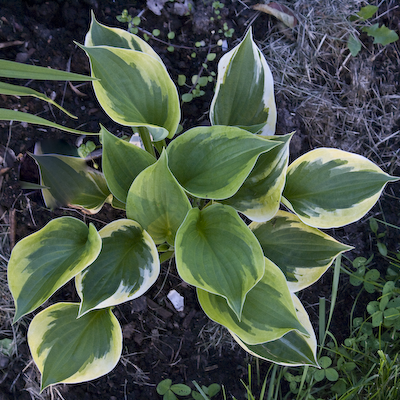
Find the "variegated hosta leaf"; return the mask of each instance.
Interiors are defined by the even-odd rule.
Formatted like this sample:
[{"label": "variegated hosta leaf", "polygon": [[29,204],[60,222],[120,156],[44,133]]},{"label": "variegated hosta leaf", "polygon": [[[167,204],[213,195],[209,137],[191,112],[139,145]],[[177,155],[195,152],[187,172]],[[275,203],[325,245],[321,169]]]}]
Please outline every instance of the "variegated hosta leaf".
[{"label": "variegated hosta leaf", "polygon": [[163,64],[161,59],[148,43],[139,37],[125,30],[118,28],[112,28],[102,24],[97,21],[92,10],[91,15],[91,23],[90,28],[85,38],[85,46],[108,46],[120,48],[124,48],[144,52],[156,58],[159,62]]},{"label": "variegated hosta leaf", "polygon": [[110,203],[112,207],[116,209],[125,210],[126,208],[126,204],[120,201],[114,196],[113,196],[111,201]]},{"label": "variegated hosta leaf", "polygon": [[272,141],[260,136],[254,135],[235,127],[217,126],[199,127],[188,130],[170,143],[167,149],[170,170],[184,189],[193,195],[200,198],[223,199],[230,197],[238,190],[251,171],[259,155],[272,149],[281,143],[277,141]]},{"label": "variegated hosta leaf", "polygon": [[149,167],[139,174],[130,187],[127,199],[127,217],[140,223],[143,228],[148,231],[150,235],[157,244],[167,242],[173,246],[176,233],[185,218],[187,213],[192,207],[185,193],[168,168],[168,160],[166,151],[163,151],[161,156],[157,162]]},{"label": "variegated hosta leaf", "polygon": [[167,137],[172,138],[176,132],[180,119],[180,108],[177,90],[165,68],[156,58],[144,52],[107,46],[81,46],[86,52],[90,59],[92,76],[100,79],[92,83],[96,96],[100,104],[108,115],[116,122],[125,126],[147,126],[155,141],[159,141]]},{"label": "variegated hosta leaf", "polygon": [[386,174],[376,165],[362,156],[332,148],[321,148],[309,152],[300,157],[288,166],[286,184],[283,195],[286,200],[284,204],[297,214],[303,222],[308,225],[320,228],[327,228],[344,226],[360,219],[371,209],[378,199],[386,183],[400,179]]},{"label": "variegated hosta leaf", "polygon": [[233,208],[218,204],[214,204],[200,211],[197,207],[190,210],[177,233],[175,242],[176,260],[177,268],[181,278],[190,284],[209,292],[221,296],[222,300],[237,318],[241,318],[243,304],[247,294],[264,275],[264,259],[261,248],[255,237]]},{"label": "variegated hosta leaf", "polygon": [[46,301],[52,294],[95,260],[100,253],[101,245],[101,238],[92,223],[88,227],[81,221],[71,217],[61,217],[51,221],[43,228],[37,232],[26,237],[16,244],[12,252],[8,266],[8,283],[16,305],[15,322],[24,315],[34,310]]},{"label": "variegated hosta leaf", "polygon": [[58,108],[72,118],[77,118],[53,100],[48,97],[44,94],[36,91],[28,87],[16,85],[8,84],[10,83],[0,82],[0,94],[8,95],[21,96],[32,96],[47,102],[52,105]]},{"label": "variegated hosta leaf", "polygon": [[46,154],[41,155],[31,155],[37,163],[40,169],[41,185],[50,188],[41,190],[46,203],[49,208],[54,208],[64,204],[72,207],[83,208],[90,213],[96,213],[101,209],[106,200],[111,196],[103,174],[92,168],[87,165],[84,159],[74,157]]},{"label": "variegated hosta leaf", "polygon": [[79,312],[79,317],[91,310],[114,306],[141,296],[153,285],[159,275],[160,265],[157,249],[153,241],[149,235],[137,222],[125,219],[121,219],[112,222],[99,231],[102,241],[102,249],[98,257],[91,265],[76,276],[76,287],[79,295],[82,300]]},{"label": "variegated hosta leaf", "polygon": [[289,289],[293,292],[306,288],[316,282],[329,267],[338,255],[353,248],[337,241],[328,235],[303,223],[297,216],[291,213],[283,211],[279,211],[270,221],[261,223],[252,222],[249,226],[261,245],[265,256],[276,264],[284,273],[288,282]]},{"label": "variegated hosta leaf", "polygon": [[139,173],[156,161],[156,159],[146,151],[133,144],[118,138],[101,126],[102,143],[103,147],[102,162],[102,169],[109,188],[115,197],[122,202],[125,203],[130,186]]},{"label": "variegated hosta leaf", "polygon": [[265,257],[265,272],[263,277],[247,294],[240,320],[228,305],[226,301],[223,297],[205,291],[198,288],[197,291],[198,298],[201,306],[209,318],[229,329],[247,344],[258,344],[277,339],[294,329],[308,336],[308,333],[298,320],[292,298],[288,288],[285,277],[280,269]]},{"label": "variegated hosta leaf", "polygon": [[284,188],[289,154],[289,144],[292,134],[282,136],[272,136],[268,139],[280,141],[279,145],[268,152],[260,155],[253,169],[238,191],[230,198],[222,201],[222,203],[233,207],[247,216],[251,220],[260,222],[269,220],[275,215],[279,208],[282,193]]},{"label": "variegated hosta leaf", "polygon": [[276,116],[276,110],[273,87],[273,78],[268,65],[262,53],[253,41],[251,27],[242,42],[229,52],[224,55],[219,62],[216,90],[210,109],[210,118],[213,125],[225,125],[241,127],[254,133],[259,132],[264,135],[271,135],[275,134]]},{"label": "variegated hosta leaf", "polygon": [[118,321],[109,308],[91,312],[77,319],[79,306],[75,303],[58,303],[47,308],[34,317],[28,331],[28,343],[34,360],[42,375],[41,382],[41,391],[52,384],[61,383],[79,383],[95,379],[111,371],[117,364],[122,352],[122,331]]},{"label": "variegated hosta leaf", "polygon": [[309,334],[306,336],[297,331],[290,331],[280,338],[272,341],[256,345],[249,345],[244,343],[238,336],[231,332],[233,337],[244,350],[255,356],[281,365],[290,366],[312,365],[318,367],[316,358],[317,344],[315,335],[307,313],[298,298],[292,294],[297,316],[297,317]]}]

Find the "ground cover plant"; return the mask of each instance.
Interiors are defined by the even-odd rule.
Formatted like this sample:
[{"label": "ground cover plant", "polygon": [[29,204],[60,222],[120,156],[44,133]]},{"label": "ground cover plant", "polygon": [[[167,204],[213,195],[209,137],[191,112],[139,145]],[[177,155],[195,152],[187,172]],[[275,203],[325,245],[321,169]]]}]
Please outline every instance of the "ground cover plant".
[{"label": "ground cover plant", "polygon": [[[325,326],[323,317],[321,323],[321,340],[319,344],[318,359],[322,369],[316,370],[305,367],[296,370],[288,367],[270,368],[269,377],[274,376],[266,398],[327,399],[397,399],[400,392],[400,371],[399,354],[400,350],[399,323],[400,314],[399,301],[400,292],[399,283],[399,250],[382,253],[380,259],[372,263],[373,257],[358,257],[349,264],[344,260],[337,262],[335,268],[338,277],[340,272],[350,276],[350,284],[360,289],[351,307],[349,336],[340,343],[330,329],[330,319]],[[357,307],[366,292],[372,295],[372,299],[361,307]],[[332,298],[335,299],[339,288],[339,279],[333,283]],[[371,218],[371,227],[374,233],[378,233],[378,223]],[[331,314],[336,306],[333,299],[331,306]],[[288,390],[283,390],[284,382],[289,384]],[[390,228],[398,230],[398,225]],[[379,226],[386,226],[384,222]]]},{"label": "ground cover plant", "polygon": [[[145,150],[115,136],[102,126],[99,135],[102,148],[102,172],[89,166],[70,149],[59,154],[41,148],[32,156],[40,167],[42,194],[49,208],[67,204],[96,214],[106,201],[116,208],[125,209],[127,218],[112,221],[98,232],[95,227],[70,217],[56,218],[39,231],[20,241],[13,250],[8,266],[8,282],[16,304],[15,322],[40,306],[56,291],[73,278],[81,303],[55,303],[35,316],[29,327],[28,341],[34,360],[42,375],[41,388],[57,383],[76,383],[97,378],[114,368],[122,353],[122,331],[112,311],[113,307],[143,295],[154,283],[160,274],[160,263],[174,256],[180,278],[196,288],[200,305],[209,317],[227,328],[240,346],[255,356],[284,365],[318,365],[316,358],[316,340],[308,315],[295,293],[310,286],[326,271],[337,256],[350,249],[318,229],[338,227],[357,221],[375,204],[386,184],[397,180],[364,157],[336,149],[323,148],[310,151],[288,165],[291,134],[274,136],[276,116],[272,76],[264,57],[253,41],[251,27],[240,43],[219,61],[216,90],[210,109],[211,126],[193,128],[174,138],[180,119],[178,93],[161,59],[145,41],[125,31],[104,26],[93,18],[83,48],[90,60],[94,92],[103,109],[114,121],[139,133]],[[46,70],[12,64],[2,61],[3,77],[42,77]],[[2,109],[1,118],[58,127],[76,134],[78,130],[63,127],[28,114]],[[4,83],[3,94],[38,95]],[[80,77],[53,72],[54,79],[85,79]],[[247,225],[238,212],[253,222]],[[291,212],[280,210],[281,202]]]},{"label": "ground cover plant", "polygon": [[[351,1],[335,13],[335,2],[299,2],[284,2],[295,11],[299,23],[294,30],[283,29],[268,17],[259,15],[255,21],[254,35],[267,58],[275,79],[278,107],[278,133],[285,133],[297,129],[291,140],[291,154],[297,156],[314,147],[333,146],[361,153],[374,160],[385,170],[398,175],[396,149],[396,114],[392,112],[396,106],[396,75],[391,68],[396,45],[370,45],[373,41],[362,35],[365,46],[356,58],[347,58],[346,43],[349,33],[347,22],[365,3]],[[229,377],[241,375],[242,356],[248,361],[243,352],[232,350],[222,340],[224,351],[210,349],[204,354],[201,343],[190,345],[187,334],[197,335],[197,329],[204,319],[198,318],[199,310],[187,329],[187,319],[197,307],[191,300],[190,291],[180,284],[177,290],[185,294],[185,312],[178,315],[174,312],[172,329],[172,318],[156,321],[152,305],[146,311],[130,314],[131,303],[137,311],[137,302],[131,302],[114,310],[123,327],[125,348],[121,362],[112,373],[92,384],[61,386],[45,391],[42,395],[71,397],[100,396],[140,396],[150,390],[145,381],[139,381],[141,386],[119,378],[141,367],[150,379],[149,383],[158,382],[159,376],[170,377],[175,383],[184,381],[185,372],[200,383],[231,382]],[[39,229],[54,215],[74,215],[85,221],[93,221],[99,230],[110,208],[106,205],[97,215],[87,216],[64,208],[53,213],[43,210],[38,196],[32,193],[20,195],[19,186],[13,185],[15,195],[9,204],[5,195],[9,194],[10,175],[6,175],[2,188],[2,201],[3,211],[13,205],[17,222],[17,239]],[[79,115],[76,125],[59,113],[53,116],[46,106],[42,107],[40,102],[26,98],[6,100],[11,107],[43,114],[61,124],[75,127],[82,122],[86,123],[85,130],[97,131],[97,121],[101,121],[109,131],[120,136],[130,131],[108,122],[94,107],[88,86],[74,85],[90,97],[78,98],[67,88],[64,107]],[[32,362],[25,368],[29,356],[24,349],[24,326],[31,316],[26,316],[11,329],[6,319],[2,319],[3,335],[10,337],[18,333],[13,343],[18,343],[18,354],[15,346],[1,382],[2,390],[18,393],[16,398],[28,394],[23,388],[26,380],[30,394],[38,396],[30,386],[37,379]],[[29,63],[65,69],[63,53],[71,53],[72,38],[81,42],[88,23],[87,18],[82,29],[55,30],[50,18],[46,18],[46,27],[51,28],[53,46],[64,36],[64,43],[50,58],[43,49],[51,49],[40,36],[24,36],[32,23],[25,20],[23,35],[17,28],[8,40],[30,37],[28,49],[37,48]],[[16,123],[10,124],[2,122],[2,143],[8,143],[17,154],[33,148],[32,143],[44,135],[62,137],[55,131]],[[171,29],[177,33],[171,42],[191,46],[192,36],[187,35],[190,30],[192,17],[184,17],[185,26],[181,28],[172,17],[170,26],[161,23],[166,17],[151,18],[151,11],[141,12],[139,3],[136,8],[130,8],[131,15],[142,15],[141,27],[151,32],[157,26],[163,39]],[[207,50],[209,33],[202,33],[195,41],[205,40],[206,48],[199,48],[198,61],[191,72],[177,65],[182,53],[177,47],[172,57],[163,51],[163,45],[150,38],[149,43],[154,45],[178,83],[178,74],[185,74],[190,85],[190,78],[199,72]],[[247,5],[226,3],[221,10],[222,21],[236,28],[232,40],[228,40],[229,48],[238,42],[234,40],[244,34],[245,18],[254,19],[255,13],[244,9]],[[334,236],[349,244],[356,244],[357,251],[352,251],[349,257],[369,253],[363,250],[369,241],[363,223],[332,231]],[[173,264],[169,264],[168,270],[162,269],[162,280],[144,297],[166,307],[169,301],[164,302],[167,288],[177,284]],[[195,99],[189,106],[183,105],[185,130],[198,118],[186,119],[192,115],[202,115],[198,122],[203,125],[207,117],[203,110],[209,106],[209,92],[202,100]],[[318,321],[313,312],[316,293],[325,293],[330,274],[322,278],[315,289],[299,292],[312,321]],[[397,13],[391,1],[381,5],[373,23],[380,21],[396,31]],[[123,2],[117,1],[110,4],[111,11],[96,9],[101,20],[115,25],[115,15],[119,15],[124,8]],[[64,84],[46,84],[36,81],[28,84],[52,98],[55,90],[60,101]],[[396,196],[397,185],[391,185],[373,214],[379,218],[381,207],[387,211],[394,202],[388,196]],[[343,313],[335,319],[335,333],[339,330],[338,323],[346,318],[345,304],[351,291],[345,289],[339,292],[342,303],[336,312]],[[87,74],[82,52],[74,51],[71,70]],[[203,359],[220,366],[210,371],[202,363],[188,361],[193,349]],[[177,357],[170,366],[168,349],[159,346],[171,337],[170,345]],[[71,283],[57,295],[57,300],[72,298],[79,301],[70,291]],[[10,47],[3,51],[9,59],[13,59],[20,49]],[[18,158],[18,164],[25,168],[29,157]],[[392,211],[384,217],[397,223]],[[36,6],[26,14],[35,19]],[[135,332],[129,340],[129,333],[130,326],[135,327]],[[2,32],[6,32],[8,22],[4,18]],[[8,224],[8,213],[3,214],[3,223]],[[10,238],[15,237],[15,228],[10,229]],[[160,337],[153,334],[154,327],[159,329]],[[145,338],[143,344],[139,342],[141,331]],[[88,11],[80,11],[81,16],[89,16]],[[208,324],[202,332],[206,332],[213,327]],[[13,313],[7,304],[6,315]],[[232,362],[237,364],[237,372],[232,369]],[[3,15],[12,22],[7,10]],[[218,60],[222,49],[216,49],[217,55]],[[230,393],[236,389],[228,384]],[[22,19],[15,14],[17,20],[21,25]],[[209,340],[201,334],[199,340]],[[83,10],[83,2],[76,9]],[[163,353],[167,357],[156,360]],[[24,367],[24,374],[16,376]],[[210,43],[217,42],[214,35]],[[181,41],[186,32],[186,42]],[[7,253],[1,253],[7,259]]]}]

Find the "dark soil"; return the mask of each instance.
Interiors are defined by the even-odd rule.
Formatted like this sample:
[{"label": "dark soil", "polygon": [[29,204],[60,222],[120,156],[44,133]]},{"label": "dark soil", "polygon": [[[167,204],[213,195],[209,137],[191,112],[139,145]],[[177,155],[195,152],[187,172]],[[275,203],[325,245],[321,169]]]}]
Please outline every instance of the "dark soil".
[{"label": "dark soil", "polygon": [[[196,381],[201,384],[219,383],[224,385],[229,398],[245,399],[240,379],[247,381],[247,364],[253,360],[229,339],[229,334],[209,321],[199,307],[193,288],[182,283],[173,264],[166,264],[156,285],[142,298],[117,307],[115,312],[123,328],[124,340],[123,356],[115,369],[106,376],[91,382],[75,385],[58,385],[51,393],[57,397],[57,389],[64,399],[159,399],[154,387],[158,382],[168,377],[176,383]],[[88,75],[90,71],[87,57],[73,42],[83,43],[90,21],[90,10],[94,10],[98,20],[107,25],[127,28],[115,18],[126,8],[133,17],[146,7],[145,1],[101,0],[0,0],[0,43],[16,43],[0,49],[0,58],[66,70]],[[246,29],[248,19],[255,13],[241,6],[239,2],[225,2],[226,6],[221,11],[221,19],[210,23],[210,17],[214,15],[210,0],[195,2],[196,12],[191,16],[179,16],[166,6],[159,17],[148,10],[144,12],[140,28],[148,32],[156,28],[161,31],[160,39],[169,42],[166,36],[169,31],[177,32],[172,44],[178,46],[173,53],[167,51],[167,44],[151,38],[150,43],[163,59],[174,81],[181,73],[189,79],[200,71],[210,49],[217,54],[216,61],[208,63],[210,70],[216,70],[217,61],[222,53],[221,47],[215,45],[219,39],[227,39],[229,50]],[[8,173],[1,189],[0,214],[14,209],[16,230],[11,240],[16,241],[41,228],[55,216],[72,215],[100,228],[109,221],[124,215],[106,206],[92,218],[72,209],[46,210],[39,192],[22,191],[17,180],[37,182],[38,174],[35,164],[25,152],[33,150],[35,143],[46,138],[58,138],[74,144],[76,137],[55,130],[0,122],[0,144],[7,145],[18,157],[14,167]],[[56,100],[79,118],[77,123],[56,110],[35,99],[0,96],[1,107],[26,111],[71,127],[79,126],[91,132],[98,132],[100,123],[116,135],[129,129],[114,124],[103,112],[95,99],[90,84],[84,84],[78,88],[81,95],[72,90],[70,86],[57,82],[30,82],[29,86],[48,95],[55,93]],[[27,365],[31,357],[24,339],[16,355],[0,373],[0,399],[34,399],[30,392],[37,389],[38,373],[33,364]],[[277,97],[279,134],[297,130],[295,156],[301,154],[313,147],[312,137],[294,108],[286,99]],[[329,232],[340,240],[358,247],[349,257],[373,253],[367,220],[357,225]],[[331,330],[339,341],[347,336],[349,309],[357,292],[349,287],[344,277]],[[209,124],[207,111],[213,94],[211,84],[205,95],[183,105],[183,129],[196,125]],[[300,295],[314,323],[318,323],[318,297],[329,297],[332,275],[329,271],[312,289]],[[397,223],[399,190],[391,187],[390,195],[397,197],[397,201],[385,196],[371,214],[377,215],[383,210],[389,222]],[[165,295],[174,288],[185,297],[185,310],[177,313]],[[72,283],[53,296],[51,301],[62,300],[78,301]],[[230,39],[219,32],[225,22],[235,31]],[[196,48],[194,43],[203,39],[206,44],[203,48]],[[256,36],[263,33],[263,24],[257,23]],[[21,323],[19,336],[26,338],[26,329]],[[261,374],[267,371],[269,363],[261,363]],[[394,236],[393,245],[399,246]],[[195,50],[197,58],[190,57]]]}]

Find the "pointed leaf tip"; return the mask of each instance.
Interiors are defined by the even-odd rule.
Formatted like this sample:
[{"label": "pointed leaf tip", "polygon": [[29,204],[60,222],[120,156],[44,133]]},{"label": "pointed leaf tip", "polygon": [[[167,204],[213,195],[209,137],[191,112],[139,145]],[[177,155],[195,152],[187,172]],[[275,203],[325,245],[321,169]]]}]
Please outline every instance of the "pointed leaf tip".
[{"label": "pointed leaf tip", "polygon": [[287,206],[298,215],[305,224],[319,228],[325,228],[340,227],[359,220],[372,208],[379,198],[386,184],[397,180],[400,178],[390,176],[384,172],[376,165],[364,157],[359,155],[332,148],[320,148],[308,152],[289,165],[286,178],[286,184],[283,194]]},{"label": "pointed leaf tip", "polygon": [[284,188],[289,155],[289,143],[293,133],[288,135],[270,136],[268,140],[279,142],[279,145],[266,153],[260,155],[253,169],[237,192],[231,197],[221,202],[229,205],[245,215],[251,220],[260,222],[264,221],[268,221],[275,215],[279,208],[282,194]]},{"label": "pointed leaf tip", "polygon": [[311,227],[303,223],[297,215],[283,211],[278,211],[272,219],[266,222],[260,223],[253,222],[249,226],[259,241],[263,250],[265,256],[276,264],[284,273],[288,282],[289,289],[294,292],[304,289],[317,281],[325,272],[330,266],[335,258],[340,254],[353,248],[341,243],[316,228]]},{"label": "pointed leaf tip", "polygon": [[112,47],[129,49],[146,53],[154,57],[163,65],[164,65],[161,59],[149,44],[138,36],[122,29],[109,27],[98,22],[93,11],[91,11],[91,21],[90,28],[85,38],[85,46],[110,46]]},{"label": "pointed leaf tip", "polygon": [[219,125],[238,126],[253,133],[260,132],[264,135],[274,135],[276,122],[276,109],[272,74],[264,56],[253,40],[251,27],[241,43],[222,57],[218,64],[218,71],[216,88],[210,109],[210,120],[213,125]]},{"label": "pointed leaf tip", "polygon": [[303,327],[297,317],[291,294],[288,288],[286,280],[280,269],[265,257],[265,272],[263,277],[247,294],[240,320],[234,314],[223,297],[207,292],[198,288],[197,291],[199,302],[206,314],[213,320],[221,324],[237,335],[242,340],[248,344],[256,345],[267,341],[276,340],[291,331],[295,330],[304,335],[309,335],[308,331]]},{"label": "pointed leaf tip", "polygon": [[317,344],[315,334],[307,313],[298,298],[294,295],[292,295],[298,318],[309,334],[305,336],[297,331],[291,331],[280,338],[275,340],[256,345],[250,345],[241,340],[236,334],[230,331],[233,337],[243,349],[252,355],[271,362],[286,366],[294,366],[309,365],[319,367],[317,360]]},{"label": "pointed leaf tip", "polygon": [[202,198],[223,199],[230,197],[236,193],[253,168],[259,155],[267,152],[281,144],[279,141],[273,141],[261,136],[252,134],[240,128],[214,125],[209,127],[198,127],[189,130],[170,143],[167,149],[169,169],[183,188],[194,196]]},{"label": "pointed leaf tip", "polygon": [[177,233],[175,243],[177,268],[182,279],[191,284],[208,292],[224,297],[235,314],[240,320],[244,301],[247,294],[264,275],[264,258],[259,243],[249,229],[237,214],[233,208],[218,204],[213,204],[200,211],[197,207],[189,211],[183,223]]}]

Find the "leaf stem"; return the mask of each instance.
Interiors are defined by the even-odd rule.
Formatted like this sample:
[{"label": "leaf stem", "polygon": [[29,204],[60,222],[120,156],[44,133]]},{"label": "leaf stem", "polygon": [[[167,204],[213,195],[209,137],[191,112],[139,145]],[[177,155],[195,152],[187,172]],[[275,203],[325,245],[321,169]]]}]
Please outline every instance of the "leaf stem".
[{"label": "leaf stem", "polygon": [[156,157],[155,151],[153,145],[150,135],[150,134],[147,128],[142,126],[143,127],[137,127],[138,132],[143,144],[146,151],[155,157]]},{"label": "leaf stem", "polygon": [[162,153],[163,148],[166,148],[166,141],[164,140],[160,140],[162,141],[154,142],[153,143],[153,144],[160,156]]}]

